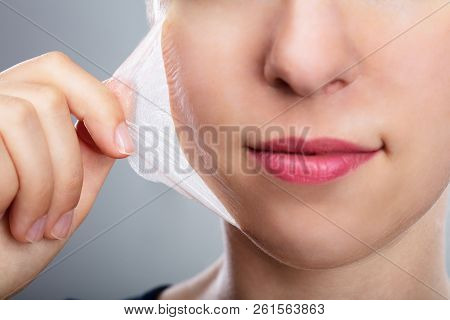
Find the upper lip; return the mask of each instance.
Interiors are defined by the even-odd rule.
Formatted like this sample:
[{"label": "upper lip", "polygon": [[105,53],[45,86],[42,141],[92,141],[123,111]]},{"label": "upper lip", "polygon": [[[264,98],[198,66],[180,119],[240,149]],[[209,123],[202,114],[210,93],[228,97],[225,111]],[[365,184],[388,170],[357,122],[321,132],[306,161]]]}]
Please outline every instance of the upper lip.
[{"label": "upper lip", "polygon": [[354,143],[339,139],[333,138],[317,138],[309,140],[299,137],[289,137],[285,138],[275,139],[258,143],[252,146],[247,146],[251,151],[260,152],[287,153],[309,155],[317,155],[339,153],[368,153],[375,152],[381,149],[381,147],[374,148],[362,146]]}]

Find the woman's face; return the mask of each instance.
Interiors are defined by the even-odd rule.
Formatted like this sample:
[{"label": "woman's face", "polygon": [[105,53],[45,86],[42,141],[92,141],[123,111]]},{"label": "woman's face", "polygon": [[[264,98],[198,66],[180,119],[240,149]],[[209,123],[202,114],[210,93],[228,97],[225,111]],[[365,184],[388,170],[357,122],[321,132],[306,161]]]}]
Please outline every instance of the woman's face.
[{"label": "woman's face", "polygon": [[[269,255],[286,264],[300,268],[327,268],[352,262],[385,245],[414,223],[435,203],[450,181],[450,5],[411,28],[414,24],[448,1],[440,0],[318,0],[312,1],[290,0],[173,0],[168,13],[163,38],[164,54],[171,96],[171,104],[181,143],[192,165],[223,202],[248,237]],[[209,133],[201,138],[207,150],[212,150],[216,158],[214,174],[204,171],[195,159],[205,154],[198,146],[188,151],[193,144],[181,128],[187,123],[199,133],[204,126]],[[306,152],[296,148],[292,154],[286,154],[286,141],[301,143],[312,141]],[[291,173],[278,173],[273,166],[281,163],[282,170],[291,169]],[[349,142],[343,146],[335,140]],[[273,144],[263,144],[268,141],[278,141]],[[247,170],[252,164],[257,170]]]}]

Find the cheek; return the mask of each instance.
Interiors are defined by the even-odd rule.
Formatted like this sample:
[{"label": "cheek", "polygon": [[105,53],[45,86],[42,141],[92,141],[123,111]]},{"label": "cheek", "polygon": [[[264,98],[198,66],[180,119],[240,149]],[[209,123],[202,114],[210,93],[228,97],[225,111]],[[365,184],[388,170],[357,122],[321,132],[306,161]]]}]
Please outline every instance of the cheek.
[{"label": "cheek", "polygon": [[[268,90],[263,78],[262,66],[269,40],[266,33],[261,31],[261,25],[270,28],[270,13],[265,16],[263,10],[257,15],[237,17],[235,13],[227,12],[222,12],[219,18],[208,16],[198,9],[199,13],[187,18],[174,17],[168,24],[167,32],[174,44],[175,59],[178,65],[177,76],[183,90],[188,93],[188,99],[192,113],[198,122],[204,124],[235,124],[250,125],[253,120],[257,125],[271,116],[277,111],[258,107],[267,103],[271,98],[270,104],[283,106],[287,105],[288,101],[274,101],[273,93]],[[194,19],[202,23],[193,23],[187,19]],[[258,92],[257,95],[248,94],[252,92]]]},{"label": "cheek", "polygon": [[[337,192],[331,189],[328,203],[319,198],[314,206],[325,212],[330,212],[337,223],[374,246],[383,245],[413,223],[431,207],[449,182],[450,168],[450,83],[450,23],[444,19],[436,24],[425,25],[397,40],[364,63],[365,76],[360,83],[362,90],[373,95],[373,99],[362,105],[362,113],[376,120],[377,128],[387,146],[386,158],[370,165],[367,177],[362,173],[355,179],[361,183],[350,182]],[[264,44],[263,40],[243,41],[238,33],[231,36],[237,41],[224,43],[219,29],[212,38],[198,37],[200,30],[184,25],[173,25],[172,38],[177,50],[169,50],[175,60],[167,69],[172,71],[169,75],[172,109],[175,117],[196,127],[203,124],[216,126],[226,124],[248,125],[259,124],[276,113],[276,105],[289,105],[266,86],[264,90],[256,69],[261,62],[257,54],[237,54],[241,52],[264,52],[253,47]],[[237,175],[229,179],[225,177],[203,176],[213,191],[231,208],[247,234],[262,248],[287,263],[295,265],[323,266],[354,260],[369,253],[366,248],[313,212],[306,210],[290,197],[261,178]],[[223,150],[217,149],[222,161],[227,161]],[[306,194],[307,198],[314,203],[314,195]],[[237,47],[236,43],[245,43],[245,47]],[[242,158],[238,153],[232,160]],[[314,257],[308,256],[312,252],[318,253]],[[355,201],[355,193],[361,201]]]},{"label": "cheek", "polygon": [[393,163],[404,175],[403,180],[416,183],[410,185],[411,189],[422,188],[424,184],[439,188],[448,183],[450,172],[450,63],[450,22],[445,22],[427,25],[394,44],[391,49],[383,53],[385,68],[390,71],[389,81],[385,81],[386,85],[383,89],[389,99],[385,107],[384,114],[389,115],[385,119],[386,135],[392,157]]}]

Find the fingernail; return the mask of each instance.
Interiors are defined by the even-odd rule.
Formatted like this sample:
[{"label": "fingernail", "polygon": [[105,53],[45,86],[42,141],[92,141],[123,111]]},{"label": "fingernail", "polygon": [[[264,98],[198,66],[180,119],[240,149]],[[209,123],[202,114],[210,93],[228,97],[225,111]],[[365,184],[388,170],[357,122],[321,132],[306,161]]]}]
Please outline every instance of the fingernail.
[{"label": "fingernail", "polygon": [[72,210],[61,216],[54,226],[51,232],[51,235],[56,238],[60,240],[66,238],[70,230],[70,228],[72,224],[73,215],[74,211]]},{"label": "fingernail", "polygon": [[31,226],[26,235],[26,240],[31,243],[39,241],[43,238],[46,222],[47,218],[47,214],[34,222],[35,223]]},{"label": "fingernail", "polygon": [[117,148],[120,153],[125,155],[129,155],[133,154],[134,150],[135,150],[133,141],[132,140],[129,133],[128,128],[125,122],[121,122],[116,128],[115,136]]}]

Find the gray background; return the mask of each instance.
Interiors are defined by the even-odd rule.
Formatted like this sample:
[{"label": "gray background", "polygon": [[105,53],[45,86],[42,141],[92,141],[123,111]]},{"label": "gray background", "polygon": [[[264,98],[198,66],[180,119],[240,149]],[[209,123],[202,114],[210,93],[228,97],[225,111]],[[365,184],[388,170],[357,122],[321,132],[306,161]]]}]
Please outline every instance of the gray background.
[{"label": "gray background", "polygon": [[[99,237],[68,258],[70,254],[166,189],[163,185],[150,183],[140,178],[131,170],[126,161],[119,161],[113,169],[93,209],[87,219],[51,265],[66,259],[38,278],[15,298],[24,299],[58,299],[70,297],[85,299],[117,299],[140,293],[156,285],[176,282],[191,276],[215,260],[222,251],[219,219],[205,208],[171,191],[153,203],[134,214],[122,223]],[[63,51],[100,80],[107,79],[136,46],[148,29],[146,19],[144,0],[79,0],[75,1],[59,0],[0,0],[0,71],[19,62],[53,50]],[[37,24],[69,46],[64,45],[45,32],[39,29]],[[2,2],[16,9],[19,14],[12,12]],[[32,20],[36,25],[26,19]]]}]

